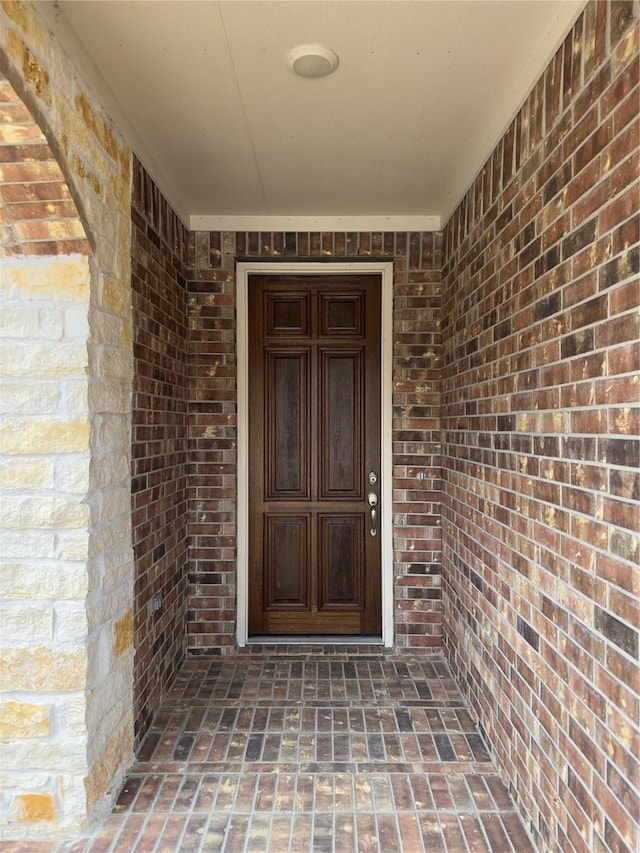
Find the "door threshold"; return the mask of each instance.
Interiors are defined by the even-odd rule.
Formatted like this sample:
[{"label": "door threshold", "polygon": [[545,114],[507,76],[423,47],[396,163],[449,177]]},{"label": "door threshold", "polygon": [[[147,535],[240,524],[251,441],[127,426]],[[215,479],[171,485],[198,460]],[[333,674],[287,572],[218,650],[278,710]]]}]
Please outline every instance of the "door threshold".
[{"label": "door threshold", "polygon": [[247,645],[360,645],[383,646],[383,639],[379,636],[329,635],[286,635],[266,636],[259,635],[248,637]]}]

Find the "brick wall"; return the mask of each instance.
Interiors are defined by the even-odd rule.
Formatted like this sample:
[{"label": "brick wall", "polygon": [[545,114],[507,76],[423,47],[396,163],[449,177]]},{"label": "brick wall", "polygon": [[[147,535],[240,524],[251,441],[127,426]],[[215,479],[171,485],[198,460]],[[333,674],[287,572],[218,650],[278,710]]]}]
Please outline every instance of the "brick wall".
[{"label": "brick wall", "polygon": [[[134,161],[132,217],[132,270],[136,359],[132,456],[133,528],[136,565],[135,643],[136,647],[136,730],[138,738],[146,731],[186,651],[219,654],[236,646],[236,404],[235,257],[279,256],[288,258],[394,256],[394,405],[393,412],[396,641],[399,646],[440,646],[441,638],[440,513],[438,496],[440,485],[438,378],[440,275],[440,235],[431,234],[246,234],[201,232],[188,234],[140,164]],[[153,611],[153,596],[162,593],[162,609]]]},{"label": "brick wall", "polygon": [[188,513],[188,451],[187,418],[189,393],[187,292],[184,265],[188,233],[138,162],[134,159],[132,203],[132,279],[135,371],[133,388],[132,463],[132,523],[136,564],[134,634],[136,652],[134,676],[136,733],[138,741],[146,731],[177,672],[186,653]]},{"label": "brick wall", "polygon": [[638,685],[639,434],[638,129],[638,29],[631,2],[589,4],[445,228],[443,276],[443,570],[445,645],[455,673],[467,692],[496,758],[541,849],[568,851],[634,851],[638,843]]},{"label": "brick wall", "polygon": [[273,256],[283,259],[393,257],[394,265],[393,443],[395,632],[397,646],[439,646],[441,642],[440,512],[439,503],[440,476],[438,390],[440,271],[440,236],[435,234],[351,233],[223,233],[198,232],[193,235],[189,262],[194,271],[189,286],[191,337],[191,394],[190,417],[191,475],[189,607],[189,648],[195,653],[219,653],[235,644],[236,573],[235,536],[236,487],[235,296],[234,259]]}]

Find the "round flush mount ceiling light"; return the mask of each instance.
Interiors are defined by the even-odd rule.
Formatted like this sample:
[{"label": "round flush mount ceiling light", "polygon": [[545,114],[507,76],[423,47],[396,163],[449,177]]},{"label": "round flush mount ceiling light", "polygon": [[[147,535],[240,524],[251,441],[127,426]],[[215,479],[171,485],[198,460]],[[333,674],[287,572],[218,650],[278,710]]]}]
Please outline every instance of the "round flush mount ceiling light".
[{"label": "round flush mount ceiling light", "polygon": [[334,51],[322,45],[314,44],[305,44],[294,48],[287,54],[287,64],[293,73],[303,78],[318,78],[328,76],[337,68],[339,60]]}]

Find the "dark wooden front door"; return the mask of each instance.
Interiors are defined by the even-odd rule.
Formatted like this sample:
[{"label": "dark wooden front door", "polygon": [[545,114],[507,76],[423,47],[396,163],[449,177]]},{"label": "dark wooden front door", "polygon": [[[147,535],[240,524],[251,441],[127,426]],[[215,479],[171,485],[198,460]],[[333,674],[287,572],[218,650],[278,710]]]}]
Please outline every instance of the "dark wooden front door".
[{"label": "dark wooden front door", "polygon": [[[379,275],[256,275],[249,278],[249,635],[381,635],[380,459],[381,283]],[[370,504],[377,500],[374,519]]]}]

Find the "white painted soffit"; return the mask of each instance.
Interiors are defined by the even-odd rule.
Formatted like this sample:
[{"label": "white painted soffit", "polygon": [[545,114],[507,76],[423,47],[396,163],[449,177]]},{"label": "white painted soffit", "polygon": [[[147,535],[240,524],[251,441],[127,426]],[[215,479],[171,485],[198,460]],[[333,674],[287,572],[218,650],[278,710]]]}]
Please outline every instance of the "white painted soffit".
[{"label": "white painted soffit", "polygon": [[[99,0],[39,0],[33,3],[111,116],[119,130],[185,224],[194,229],[251,230],[437,230],[445,224],[584,7],[585,0],[222,0]],[[335,74],[322,80],[300,80],[286,68],[285,55],[295,44],[312,41],[326,42],[338,52],[341,62]]]}]

